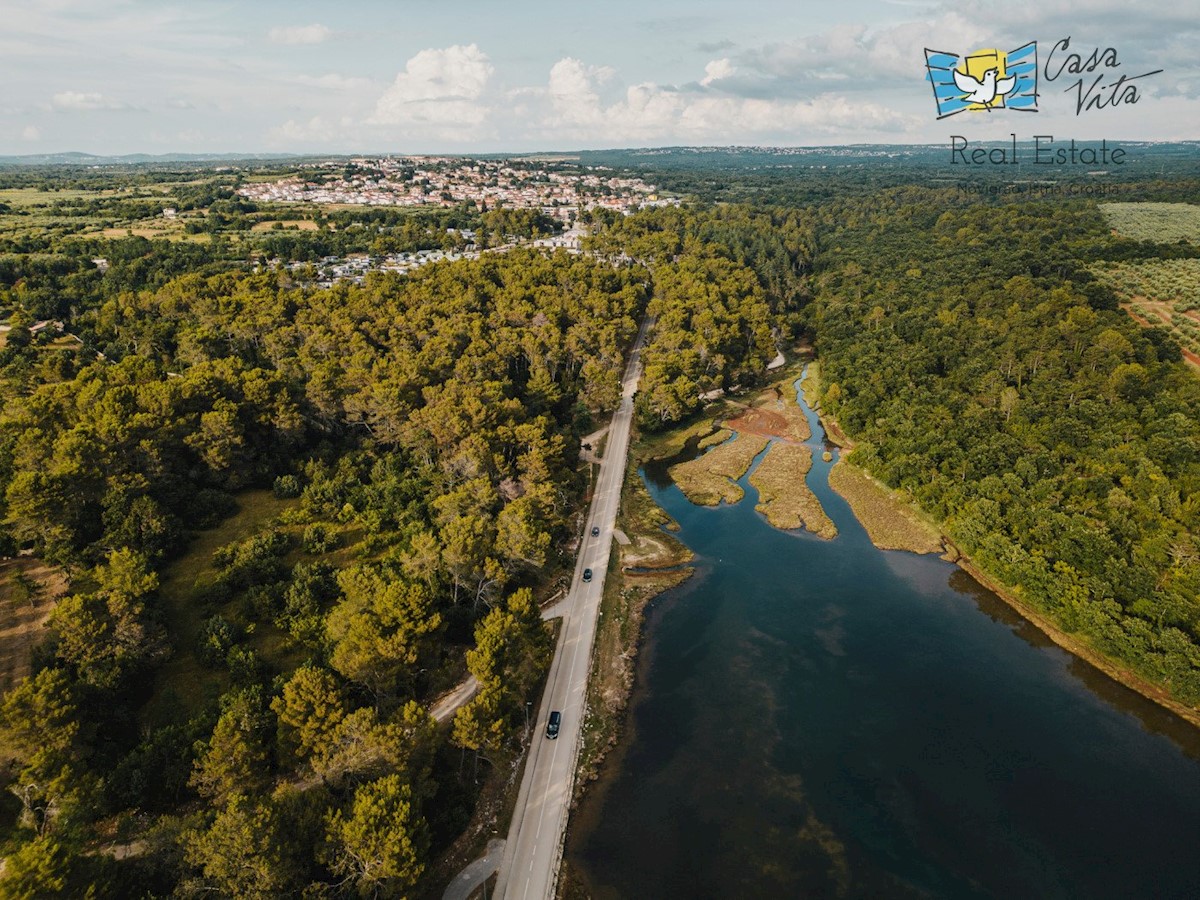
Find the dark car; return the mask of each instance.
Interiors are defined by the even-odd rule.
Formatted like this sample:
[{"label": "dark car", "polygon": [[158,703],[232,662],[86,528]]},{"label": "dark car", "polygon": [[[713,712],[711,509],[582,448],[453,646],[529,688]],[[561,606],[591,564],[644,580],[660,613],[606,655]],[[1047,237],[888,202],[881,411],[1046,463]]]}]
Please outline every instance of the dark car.
[{"label": "dark car", "polygon": [[590,582],[592,578],[592,571],[589,567],[583,571],[582,580],[585,582]]},{"label": "dark car", "polygon": [[591,536],[599,536],[600,530],[598,526],[593,526],[591,530]]},{"label": "dark car", "polygon": [[556,739],[559,733],[561,722],[561,712],[557,711],[552,711],[549,716],[546,727],[546,737],[550,739]]}]

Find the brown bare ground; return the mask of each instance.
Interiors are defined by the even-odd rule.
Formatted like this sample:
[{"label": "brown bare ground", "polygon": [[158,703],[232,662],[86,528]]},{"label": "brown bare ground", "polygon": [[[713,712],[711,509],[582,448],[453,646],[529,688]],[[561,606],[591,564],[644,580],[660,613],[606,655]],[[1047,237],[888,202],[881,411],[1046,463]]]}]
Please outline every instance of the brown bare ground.
[{"label": "brown bare ground", "polygon": [[805,476],[811,468],[812,460],[810,450],[802,445],[776,442],[750,477],[751,484],[758,490],[761,499],[755,509],[764,514],[773,527],[787,530],[803,527],[826,540],[837,536],[837,528],[822,508],[818,499],[805,482]]},{"label": "brown bare ground", "polygon": [[[1152,312],[1168,327],[1172,325],[1169,305],[1162,301],[1153,301],[1138,297],[1141,304]],[[1152,327],[1155,323],[1151,322],[1137,312],[1128,304],[1122,304],[1122,308],[1139,324],[1144,327]],[[1181,345],[1180,347],[1184,360],[1194,367],[1200,369],[1200,355]],[[1186,314],[1192,317],[1196,317],[1195,310]]]},{"label": "brown bare ground", "polygon": [[[30,673],[30,663],[33,650],[45,635],[45,623],[57,600],[65,594],[68,584],[65,574],[60,570],[48,566],[31,556],[0,561],[0,691],[7,691]],[[16,580],[21,575],[34,585],[33,596],[26,600]]]},{"label": "brown bare ground", "polygon": [[630,545],[620,547],[620,554],[622,569],[650,569],[674,566],[687,562],[692,557],[690,552],[684,553],[677,548],[677,542],[670,542],[661,532],[656,534],[634,534],[630,536]]},{"label": "brown bare ground", "polygon": [[772,388],[759,395],[752,406],[746,409],[737,417],[725,423],[727,427],[738,432],[778,438],[789,441],[802,442],[812,436],[806,419],[791,393],[790,383]]},{"label": "brown bare ground", "polygon": [[[1141,295],[1137,295],[1131,298],[1131,302],[1136,303],[1152,312],[1167,325],[1171,325],[1173,315],[1177,313],[1172,301],[1150,298]],[[1179,314],[1200,323],[1200,310],[1191,310]]]},{"label": "brown bare ground", "polygon": [[303,231],[318,231],[318,224],[316,221],[304,219],[288,219],[284,220],[272,220],[255,223],[250,230],[253,232],[263,232],[272,230],[277,223],[284,225],[284,230],[293,229]]},{"label": "brown bare ground", "polygon": [[735,418],[726,421],[726,425],[731,429],[740,433],[749,434],[754,434],[767,437],[782,437],[787,430],[787,422],[779,413],[771,410],[751,407],[747,409]]}]

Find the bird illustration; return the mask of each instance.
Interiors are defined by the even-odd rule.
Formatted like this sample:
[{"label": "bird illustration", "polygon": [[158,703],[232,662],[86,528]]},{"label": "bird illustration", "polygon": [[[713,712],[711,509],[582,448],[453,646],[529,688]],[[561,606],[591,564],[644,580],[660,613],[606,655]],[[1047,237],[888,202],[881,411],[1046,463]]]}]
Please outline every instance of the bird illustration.
[{"label": "bird illustration", "polygon": [[994,67],[985,70],[982,82],[959,70],[953,70],[953,76],[955,83],[960,90],[964,91],[966,95],[963,99],[970,103],[980,104],[991,110],[993,101],[998,97],[1002,97],[1011,91],[1015,85],[1015,75],[997,80],[999,70]]}]

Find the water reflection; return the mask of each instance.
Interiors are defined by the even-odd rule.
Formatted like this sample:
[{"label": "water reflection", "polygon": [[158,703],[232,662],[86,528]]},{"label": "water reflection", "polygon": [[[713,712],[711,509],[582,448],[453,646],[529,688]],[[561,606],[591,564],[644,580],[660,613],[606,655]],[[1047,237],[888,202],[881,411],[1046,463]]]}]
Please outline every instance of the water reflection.
[{"label": "water reflection", "polygon": [[574,814],[567,858],[595,897],[982,896],[1200,896],[1195,850],[1200,844],[1200,771],[1196,732],[1161,709],[1063,652],[968,575],[942,559],[875,550],[845,503],[828,486],[821,427],[807,406],[816,454],[808,482],[842,533],[833,542],[774,530],[753,510],[755,491],[742,479],[747,498],[732,507],[700,508],[688,503],[660,469],[645,469],[653,496],[681,526],[677,535],[697,553],[698,575],[651,604],[625,738],[600,783]]}]

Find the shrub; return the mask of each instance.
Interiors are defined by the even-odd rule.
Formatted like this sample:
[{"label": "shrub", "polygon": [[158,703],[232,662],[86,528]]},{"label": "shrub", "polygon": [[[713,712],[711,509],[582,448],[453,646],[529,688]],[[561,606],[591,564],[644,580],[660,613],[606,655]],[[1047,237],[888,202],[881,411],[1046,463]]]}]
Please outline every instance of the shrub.
[{"label": "shrub", "polygon": [[276,497],[282,499],[289,499],[299,497],[302,492],[302,486],[299,479],[294,475],[281,475],[275,479],[273,486],[273,492]]}]

